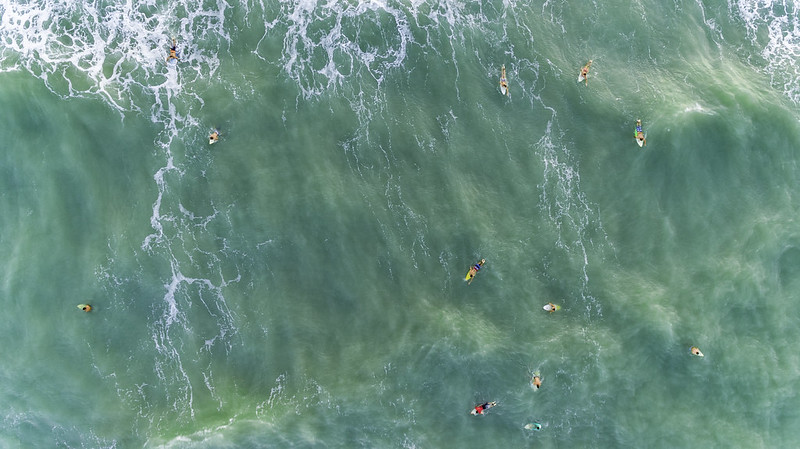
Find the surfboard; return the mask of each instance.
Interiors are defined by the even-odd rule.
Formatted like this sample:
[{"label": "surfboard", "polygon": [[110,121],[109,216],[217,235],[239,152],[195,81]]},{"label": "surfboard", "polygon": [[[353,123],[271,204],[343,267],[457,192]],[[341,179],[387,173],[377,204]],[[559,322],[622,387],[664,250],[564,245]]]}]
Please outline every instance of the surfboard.
[{"label": "surfboard", "polygon": [[543,310],[550,312],[551,311],[556,311],[560,310],[561,307],[559,305],[555,305],[555,303],[552,307],[549,303],[543,306]]},{"label": "surfboard", "polygon": [[585,80],[585,76],[581,73],[578,78],[577,81],[579,83],[584,81]]}]

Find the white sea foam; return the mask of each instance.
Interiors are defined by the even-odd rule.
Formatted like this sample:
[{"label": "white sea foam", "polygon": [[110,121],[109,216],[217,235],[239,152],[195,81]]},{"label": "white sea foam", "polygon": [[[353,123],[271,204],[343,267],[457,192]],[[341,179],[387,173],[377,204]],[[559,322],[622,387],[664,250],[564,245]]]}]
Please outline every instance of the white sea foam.
[{"label": "white sea foam", "polygon": [[800,46],[800,12],[795,2],[788,0],[730,0],[729,7],[737,12],[744,22],[747,33],[755,47],[761,50],[761,55],[766,63],[766,70],[771,77],[773,85],[779,87],[794,102],[800,104]]},{"label": "white sea foam", "polygon": [[542,158],[544,165],[544,183],[541,187],[541,206],[546,212],[557,231],[556,246],[564,251],[572,257],[580,257],[582,266],[579,282],[581,286],[578,293],[586,305],[587,313],[602,314],[601,305],[593,296],[590,291],[588,268],[590,263],[586,245],[595,246],[603,244],[593,240],[590,234],[597,233],[606,241],[606,236],[597,213],[581,189],[579,172],[576,162],[572,159],[568,150],[559,143],[565,137],[554,130],[555,114],[548,123],[546,132],[535,145]]}]

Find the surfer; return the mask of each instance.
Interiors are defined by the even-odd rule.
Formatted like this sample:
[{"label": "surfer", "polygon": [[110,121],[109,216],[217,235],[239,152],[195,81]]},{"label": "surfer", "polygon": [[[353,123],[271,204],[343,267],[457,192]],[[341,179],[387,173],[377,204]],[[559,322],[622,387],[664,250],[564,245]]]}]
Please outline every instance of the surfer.
[{"label": "surfer", "polygon": [[540,375],[537,373],[532,377],[531,381],[531,385],[536,391],[540,388],[542,383]]},{"label": "surfer", "polygon": [[209,144],[213,144],[217,142],[219,139],[219,132],[217,129],[213,129],[213,132],[210,134],[209,139]]},{"label": "surfer", "polygon": [[640,119],[637,119],[636,124],[636,130],[635,134],[637,139],[640,143],[640,146],[645,145],[646,147],[646,140],[643,131],[641,121]]},{"label": "surfer", "polygon": [[694,346],[692,346],[691,349],[691,354],[697,356],[702,357],[704,356],[702,352],[700,351],[698,347]]},{"label": "surfer", "polygon": [[556,311],[559,307],[556,305],[552,303],[548,303],[544,308],[544,310],[549,311],[547,312],[552,313]]},{"label": "surfer", "polygon": [[92,310],[92,306],[88,304],[81,304],[77,305],[78,308],[85,312],[89,312]]},{"label": "surfer", "polygon": [[483,264],[485,264],[485,259],[481,259],[481,261],[473,265],[469,270],[466,276],[465,280],[467,280],[470,285],[475,276],[482,267]]},{"label": "surfer", "polygon": [[494,402],[488,402],[475,406],[473,410],[470,413],[473,415],[482,415],[486,412],[485,411],[497,405],[497,403],[493,401]]},{"label": "surfer", "polygon": [[505,94],[506,96],[510,96],[506,75],[506,70],[504,65],[502,65],[501,70],[501,76],[499,84],[500,84],[501,88],[501,92]]},{"label": "surfer", "polygon": [[585,85],[588,86],[588,72],[591,66],[593,60],[589,60],[587,64],[583,66],[580,72],[580,77],[585,81]]},{"label": "surfer", "polygon": [[167,62],[171,60],[171,59],[175,59],[176,61],[180,61],[180,60],[177,56],[176,41],[173,37],[172,41],[172,45],[169,50],[169,55],[166,59]]},{"label": "surfer", "polygon": [[535,430],[537,431],[541,430],[542,427],[543,426],[539,423],[534,422],[534,423],[525,424],[524,429],[529,430]]}]

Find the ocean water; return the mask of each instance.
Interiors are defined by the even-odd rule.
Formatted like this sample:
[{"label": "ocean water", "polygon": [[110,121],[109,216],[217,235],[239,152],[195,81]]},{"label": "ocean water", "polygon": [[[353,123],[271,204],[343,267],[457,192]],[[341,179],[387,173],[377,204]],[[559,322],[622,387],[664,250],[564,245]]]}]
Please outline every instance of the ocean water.
[{"label": "ocean water", "polygon": [[[0,252],[0,343],[0,448],[451,448],[473,446],[512,448],[787,448],[800,446],[800,214],[800,19],[795,1],[745,0],[602,2],[312,1],[0,0]],[[635,119],[642,119],[648,145],[639,149],[633,137]],[[484,416],[469,416],[472,406],[489,400],[499,403]],[[469,286],[463,275],[481,257],[487,263]],[[510,97],[500,95],[500,65],[507,67]],[[580,69],[591,58],[588,86],[576,81]],[[181,61],[164,62],[173,38]],[[542,373],[542,389],[529,386],[533,372]],[[553,315],[541,310],[550,301],[563,307]],[[206,141],[213,127],[222,133],[218,144]],[[81,302],[93,305],[91,314],[76,309]],[[534,421],[543,424],[539,432],[523,428]],[[706,357],[690,356],[694,344]]]}]

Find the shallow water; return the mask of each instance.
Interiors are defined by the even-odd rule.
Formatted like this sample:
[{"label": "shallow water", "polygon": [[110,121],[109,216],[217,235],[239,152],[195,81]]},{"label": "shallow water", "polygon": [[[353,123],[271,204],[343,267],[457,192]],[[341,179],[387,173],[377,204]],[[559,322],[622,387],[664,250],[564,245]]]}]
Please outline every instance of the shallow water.
[{"label": "shallow water", "polygon": [[[499,447],[793,447],[800,441],[797,393],[800,247],[797,225],[799,122],[797,7],[789,2],[645,2],[570,8],[566,2],[529,3],[375,2],[200,2],[40,2],[0,2],[0,95],[3,143],[0,208],[3,290],[0,446],[85,448],[448,447],[492,444]],[[635,119],[642,118],[648,145],[641,150],[632,139]],[[483,257],[488,262],[469,286],[462,279],[470,265]],[[482,418],[467,415],[474,404],[492,400],[499,403]],[[177,40],[181,63],[164,63],[171,37]],[[507,67],[511,97],[499,94],[500,65]],[[592,58],[588,86],[575,83],[580,67]],[[532,372],[541,372],[544,386],[535,392],[528,383]],[[208,146],[207,135],[217,127],[222,140]],[[563,306],[552,315],[540,308],[549,301]],[[539,433],[522,428],[530,421],[543,423]],[[702,348],[704,359],[688,355],[692,344]],[[93,304],[89,315],[75,308],[80,302]]]}]

